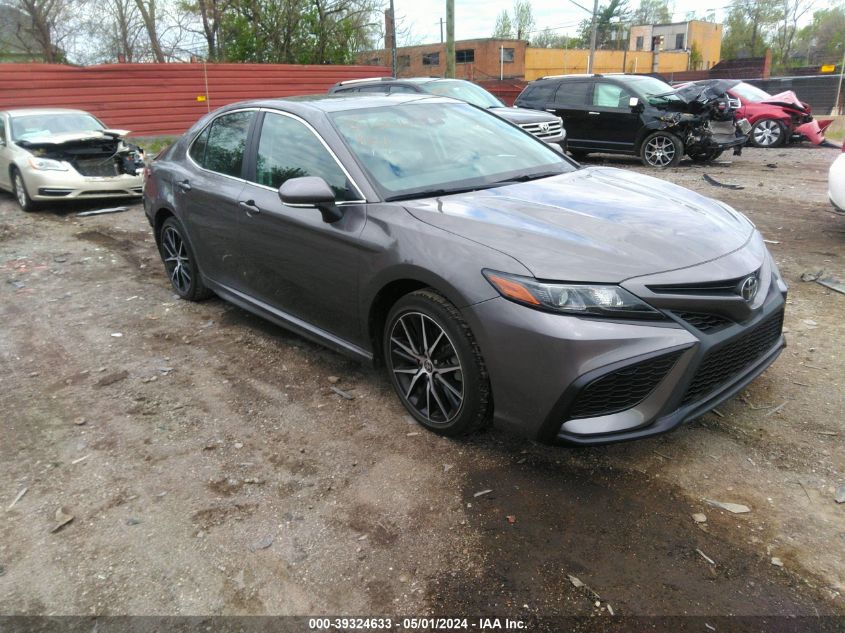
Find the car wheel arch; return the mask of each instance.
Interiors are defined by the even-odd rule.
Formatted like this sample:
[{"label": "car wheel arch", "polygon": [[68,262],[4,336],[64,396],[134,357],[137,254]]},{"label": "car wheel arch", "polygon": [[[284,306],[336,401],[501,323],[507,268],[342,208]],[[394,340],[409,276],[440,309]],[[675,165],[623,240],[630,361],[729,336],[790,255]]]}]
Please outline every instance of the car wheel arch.
[{"label": "car wheel arch", "polygon": [[174,217],[175,213],[170,209],[166,207],[162,207],[155,212],[153,224],[155,241],[157,245],[159,244],[162,225],[169,217]]},{"label": "car wheel arch", "polygon": [[365,323],[367,328],[366,334],[372,347],[374,364],[379,367],[382,363],[382,356],[381,351],[383,331],[388,314],[395,303],[404,296],[413,292],[427,288],[431,289],[444,297],[459,309],[467,303],[460,294],[451,284],[427,271],[420,270],[413,272],[407,271],[387,281],[380,283],[378,289],[372,293],[372,299],[365,303],[367,310]]}]

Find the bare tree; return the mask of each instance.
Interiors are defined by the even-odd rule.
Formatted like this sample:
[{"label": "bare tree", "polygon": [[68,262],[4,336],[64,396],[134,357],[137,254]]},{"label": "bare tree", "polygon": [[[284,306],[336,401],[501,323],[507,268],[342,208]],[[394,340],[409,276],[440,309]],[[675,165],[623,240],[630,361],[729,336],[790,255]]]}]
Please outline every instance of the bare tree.
[{"label": "bare tree", "polygon": [[71,25],[75,0],[14,0],[7,4],[17,11],[21,18],[15,29],[15,38],[21,49],[38,56],[48,63],[64,62],[64,53],[61,46],[63,42],[72,32]]},{"label": "bare tree", "polygon": [[798,27],[798,24],[802,19],[812,8],[813,4],[813,0],[782,0],[781,7],[781,18],[774,40],[774,45],[777,51],[777,57],[781,64],[787,65],[793,49],[793,44]]},{"label": "bare tree", "polygon": [[155,62],[162,63],[166,61],[161,45],[158,32],[158,24],[156,12],[156,0],[134,0],[143,21],[148,36],[153,57]]}]

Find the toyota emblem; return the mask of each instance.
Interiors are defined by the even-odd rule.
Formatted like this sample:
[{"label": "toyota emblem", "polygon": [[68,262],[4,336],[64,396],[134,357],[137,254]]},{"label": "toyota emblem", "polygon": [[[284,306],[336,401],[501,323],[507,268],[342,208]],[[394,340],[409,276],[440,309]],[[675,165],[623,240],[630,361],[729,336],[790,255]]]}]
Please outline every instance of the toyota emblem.
[{"label": "toyota emblem", "polygon": [[739,293],[745,301],[750,303],[755,297],[758,291],[759,283],[756,275],[750,275],[741,282],[739,289]]},{"label": "toyota emblem", "polygon": [[539,127],[540,131],[544,132],[548,132],[550,128],[550,124],[546,122],[539,123]]}]

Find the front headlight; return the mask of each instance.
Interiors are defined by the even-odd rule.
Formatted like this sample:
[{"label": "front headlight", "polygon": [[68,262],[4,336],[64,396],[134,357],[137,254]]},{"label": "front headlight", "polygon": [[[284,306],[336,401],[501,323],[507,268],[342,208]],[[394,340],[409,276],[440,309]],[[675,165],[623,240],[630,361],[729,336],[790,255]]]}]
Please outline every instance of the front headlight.
[{"label": "front headlight", "polygon": [[486,278],[503,297],[532,308],[577,315],[622,318],[651,319],[664,319],[662,314],[629,292],[619,286],[608,284],[574,284],[541,282],[532,278],[486,270],[481,271]]},{"label": "front headlight", "polygon": [[68,166],[58,160],[36,157],[29,157],[29,164],[33,169],[41,171],[68,171]]}]

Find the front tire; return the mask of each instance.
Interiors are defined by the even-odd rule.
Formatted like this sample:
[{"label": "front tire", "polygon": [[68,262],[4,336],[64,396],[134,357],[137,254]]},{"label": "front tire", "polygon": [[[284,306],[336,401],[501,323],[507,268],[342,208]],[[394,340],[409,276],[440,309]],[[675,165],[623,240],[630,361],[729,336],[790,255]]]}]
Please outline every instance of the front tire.
[{"label": "front tire", "polygon": [[185,231],[181,224],[175,217],[171,216],[162,223],[159,234],[159,251],[173,289],[180,298],[191,301],[198,301],[209,298],[212,294],[203,283],[196,258],[189,243],[185,238]]},{"label": "front tire", "polygon": [[751,142],[755,147],[762,148],[767,148],[778,147],[784,144],[786,137],[786,127],[780,122],[773,119],[762,119],[753,125],[750,135]]},{"label": "front tire", "polygon": [[640,148],[640,157],[643,164],[648,167],[663,169],[677,166],[684,154],[684,145],[680,138],[668,132],[660,131],[651,134],[644,139]]},{"label": "front tire", "polygon": [[383,335],[384,360],[393,386],[403,404],[416,421],[428,429],[444,436],[462,436],[478,431],[489,423],[492,403],[490,382],[482,356],[469,327],[455,306],[433,289],[424,289],[404,296],[393,306],[388,315]]},{"label": "front tire", "polygon": [[20,171],[17,167],[13,167],[11,171],[12,188],[16,199],[21,209],[25,212],[33,212],[39,209],[39,204],[31,199]]}]

